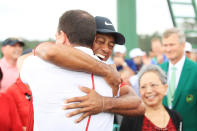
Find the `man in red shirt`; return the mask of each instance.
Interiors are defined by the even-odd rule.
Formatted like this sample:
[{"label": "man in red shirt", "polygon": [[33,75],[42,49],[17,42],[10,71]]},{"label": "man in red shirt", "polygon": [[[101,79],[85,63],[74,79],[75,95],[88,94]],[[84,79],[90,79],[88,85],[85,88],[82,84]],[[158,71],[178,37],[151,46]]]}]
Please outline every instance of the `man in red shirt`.
[{"label": "man in red shirt", "polygon": [[[29,121],[30,118],[34,118],[33,117],[33,112],[32,95],[31,90],[22,82],[20,78],[18,78],[14,84],[9,87],[6,91],[6,94],[13,98],[14,101],[16,105],[19,116],[23,126],[26,130],[27,131],[31,131],[34,129],[29,130],[29,126],[32,127],[33,127],[33,121]],[[32,120],[34,119],[30,119]]]}]

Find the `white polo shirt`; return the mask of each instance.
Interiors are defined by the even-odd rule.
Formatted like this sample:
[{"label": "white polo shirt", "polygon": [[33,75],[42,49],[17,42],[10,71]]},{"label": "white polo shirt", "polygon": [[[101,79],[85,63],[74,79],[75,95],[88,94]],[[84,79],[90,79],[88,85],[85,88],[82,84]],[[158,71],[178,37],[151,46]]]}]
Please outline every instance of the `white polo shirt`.
[{"label": "white polo shirt", "polygon": [[[83,72],[77,72],[64,69],[47,62],[43,60],[36,56],[29,56],[24,62],[20,74],[21,80],[25,83],[29,85],[32,91],[33,96],[34,114],[34,131],[85,131],[86,125],[87,125],[88,117],[78,124],[73,122],[82,115],[80,114],[67,119],[66,114],[72,111],[75,109],[69,110],[63,110],[64,100],[68,98],[86,95],[86,94],[80,91],[78,87],[79,85],[89,87],[87,88],[92,88],[92,83],[91,74]],[[99,114],[91,116],[91,118],[88,131],[112,131],[113,126],[113,122],[114,116],[110,113],[99,113]],[[103,78],[98,76],[94,76],[95,89],[100,95],[112,97],[112,89],[108,85]],[[93,57],[96,58],[93,54],[92,50],[88,48],[84,47],[76,47],[79,49]]]}]

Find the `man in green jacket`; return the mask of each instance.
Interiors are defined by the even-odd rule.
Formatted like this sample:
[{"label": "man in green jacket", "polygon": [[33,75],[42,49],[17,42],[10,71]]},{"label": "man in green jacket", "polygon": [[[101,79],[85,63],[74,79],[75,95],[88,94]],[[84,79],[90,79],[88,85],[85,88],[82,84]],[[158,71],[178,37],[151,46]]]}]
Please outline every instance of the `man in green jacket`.
[{"label": "man in green jacket", "polygon": [[168,82],[169,88],[166,96],[165,96],[163,101],[164,105],[179,112],[183,120],[183,130],[186,131],[197,131],[197,64],[193,62],[186,57],[184,52],[185,44],[185,38],[184,33],[180,30],[176,28],[172,28],[167,30],[163,33],[162,40],[164,53],[169,60],[169,62],[164,62],[161,66],[168,76]]}]

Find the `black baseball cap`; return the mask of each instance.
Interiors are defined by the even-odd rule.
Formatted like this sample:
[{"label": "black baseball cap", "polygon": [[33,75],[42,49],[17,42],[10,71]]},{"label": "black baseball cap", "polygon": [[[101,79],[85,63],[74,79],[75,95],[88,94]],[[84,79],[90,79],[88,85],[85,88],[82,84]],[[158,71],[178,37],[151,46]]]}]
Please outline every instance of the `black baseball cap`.
[{"label": "black baseball cap", "polygon": [[113,36],[114,36],[115,40],[115,43],[120,45],[124,45],[125,43],[125,38],[121,33],[117,32],[116,31],[112,23],[108,18],[100,16],[96,16],[95,18],[97,29],[96,28],[97,33],[105,34],[109,34]]},{"label": "black baseball cap", "polygon": [[25,43],[15,38],[7,38],[4,42],[3,40],[2,46],[11,45],[11,46],[16,44],[17,43],[21,45],[22,47],[25,46]]}]

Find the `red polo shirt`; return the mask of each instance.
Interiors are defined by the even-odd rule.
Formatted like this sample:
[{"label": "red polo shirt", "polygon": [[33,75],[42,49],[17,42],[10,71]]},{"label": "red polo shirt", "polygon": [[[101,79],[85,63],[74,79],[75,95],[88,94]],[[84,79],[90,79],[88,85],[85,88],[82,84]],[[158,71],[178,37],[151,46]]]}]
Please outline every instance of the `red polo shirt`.
[{"label": "red polo shirt", "polygon": [[16,106],[11,97],[10,99],[6,94],[0,93],[0,110],[1,108],[0,115],[0,131],[23,131],[21,122],[17,111]]},{"label": "red polo shirt", "polygon": [[13,98],[14,101],[17,107],[17,110],[19,114],[23,127],[24,126],[28,128],[30,126],[30,122],[31,118],[33,121],[33,109],[32,98],[32,94],[30,90],[20,79],[19,77],[14,84],[9,87],[6,91],[7,95],[8,95]]}]

